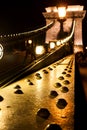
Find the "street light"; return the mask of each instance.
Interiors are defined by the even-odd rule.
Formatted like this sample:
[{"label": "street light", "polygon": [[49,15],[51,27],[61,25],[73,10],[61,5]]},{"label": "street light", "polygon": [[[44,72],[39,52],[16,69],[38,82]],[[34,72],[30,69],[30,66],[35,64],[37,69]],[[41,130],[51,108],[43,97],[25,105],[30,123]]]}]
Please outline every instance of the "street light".
[{"label": "street light", "polygon": [[50,41],[50,45],[49,43],[50,47],[50,49],[55,49],[56,44],[55,43],[54,41]]},{"label": "street light", "polygon": [[44,46],[40,45],[38,45],[37,47],[36,45],[35,52],[37,55],[41,55],[45,53],[45,49]]},{"label": "street light", "polygon": [[67,6],[59,6],[58,9],[58,20],[60,23],[60,31],[57,37],[57,39],[60,38],[60,39],[64,37],[63,24],[66,20],[66,12]]},{"label": "street light", "polygon": [[66,7],[58,7],[58,13],[59,19],[64,19],[66,16]]},{"label": "street light", "polygon": [[30,38],[28,41],[28,44],[32,44],[32,40]]}]

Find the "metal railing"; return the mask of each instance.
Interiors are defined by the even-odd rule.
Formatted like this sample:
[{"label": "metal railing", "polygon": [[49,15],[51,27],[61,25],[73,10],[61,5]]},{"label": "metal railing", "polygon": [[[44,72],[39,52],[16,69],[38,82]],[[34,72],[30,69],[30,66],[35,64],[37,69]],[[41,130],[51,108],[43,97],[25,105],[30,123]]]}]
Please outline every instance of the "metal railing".
[{"label": "metal railing", "polygon": [[46,31],[52,27],[54,25],[55,21],[54,20],[47,25],[38,29],[30,31],[18,33],[16,34],[12,34],[8,35],[10,34],[6,35],[1,35],[0,38],[0,42],[4,42],[7,41],[5,42],[17,40],[24,39],[31,37],[33,37]]}]

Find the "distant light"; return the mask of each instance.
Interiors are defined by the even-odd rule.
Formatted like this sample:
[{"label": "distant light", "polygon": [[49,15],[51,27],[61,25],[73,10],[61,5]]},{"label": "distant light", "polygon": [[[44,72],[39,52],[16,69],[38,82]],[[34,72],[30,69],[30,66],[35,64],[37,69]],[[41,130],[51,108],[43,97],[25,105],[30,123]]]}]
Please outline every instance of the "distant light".
[{"label": "distant light", "polygon": [[87,46],[84,48],[87,49]]},{"label": "distant light", "polygon": [[51,12],[51,7],[46,7],[48,8],[45,8],[48,13]]},{"label": "distant light", "polygon": [[12,35],[15,36],[15,34]]},{"label": "distant light", "polygon": [[0,59],[2,59],[3,55],[4,51],[3,53],[3,47],[0,43]]},{"label": "distant light", "polygon": [[6,37],[6,35],[3,36]]},{"label": "distant light", "polygon": [[37,45],[35,51],[37,55],[44,54],[45,50],[45,48],[41,45],[38,46]]},{"label": "distant light", "polygon": [[57,46],[60,46],[61,44],[60,40],[59,42],[58,40],[56,43]]},{"label": "distant light", "polygon": [[54,49],[55,47],[55,42],[50,42],[50,49]]},{"label": "distant light", "polygon": [[32,40],[28,40],[28,43],[31,44],[32,44]]},{"label": "distant light", "polygon": [[58,12],[59,18],[63,19],[66,15],[66,7],[58,7]]}]

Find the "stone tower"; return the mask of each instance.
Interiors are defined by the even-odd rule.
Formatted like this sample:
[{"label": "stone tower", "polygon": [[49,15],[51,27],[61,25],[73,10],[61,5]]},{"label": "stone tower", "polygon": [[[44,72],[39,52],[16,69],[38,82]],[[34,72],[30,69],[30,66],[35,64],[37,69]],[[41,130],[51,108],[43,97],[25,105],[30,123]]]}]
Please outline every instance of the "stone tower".
[{"label": "stone tower", "polygon": [[[73,6],[68,6],[66,12],[66,21],[64,25],[65,27],[65,29],[69,29],[71,25],[73,19],[75,20],[75,24],[74,37],[74,48],[73,46],[74,53],[78,52],[79,51],[83,51],[83,46],[82,31],[82,21],[85,16],[86,12],[84,9],[84,6],[79,5],[75,5]],[[58,32],[60,29],[60,24],[57,19],[59,18],[58,14],[57,7],[50,7],[46,8],[46,10],[48,12],[43,12],[43,14],[46,19],[46,23],[49,24],[50,21],[55,20],[55,23],[53,27],[46,32],[46,42],[49,43],[49,40],[56,40]]]}]

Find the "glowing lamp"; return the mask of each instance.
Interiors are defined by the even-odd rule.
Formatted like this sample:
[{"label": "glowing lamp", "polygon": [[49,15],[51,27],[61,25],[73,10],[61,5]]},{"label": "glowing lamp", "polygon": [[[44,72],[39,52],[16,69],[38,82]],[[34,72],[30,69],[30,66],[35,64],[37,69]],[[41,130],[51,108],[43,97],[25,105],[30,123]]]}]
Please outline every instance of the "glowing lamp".
[{"label": "glowing lamp", "polygon": [[29,39],[28,42],[28,44],[32,44],[32,40]]},{"label": "glowing lamp", "polygon": [[55,47],[55,42],[50,42],[50,49],[54,49]]},{"label": "glowing lamp", "polygon": [[58,40],[56,43],[57,46],[60,46],[61,44],[60,40],[59,42]]},{"label": "glowing lamp", "polygon": [[38,46],[37,45],[35,51],[37,55],[40,55],[45,53],[45,48],[41,45]]},{"label": "glowing lamp", "polygon": [[60,19],[62,19],[66,17],[66,7],[58,7],[58,14]]}]

